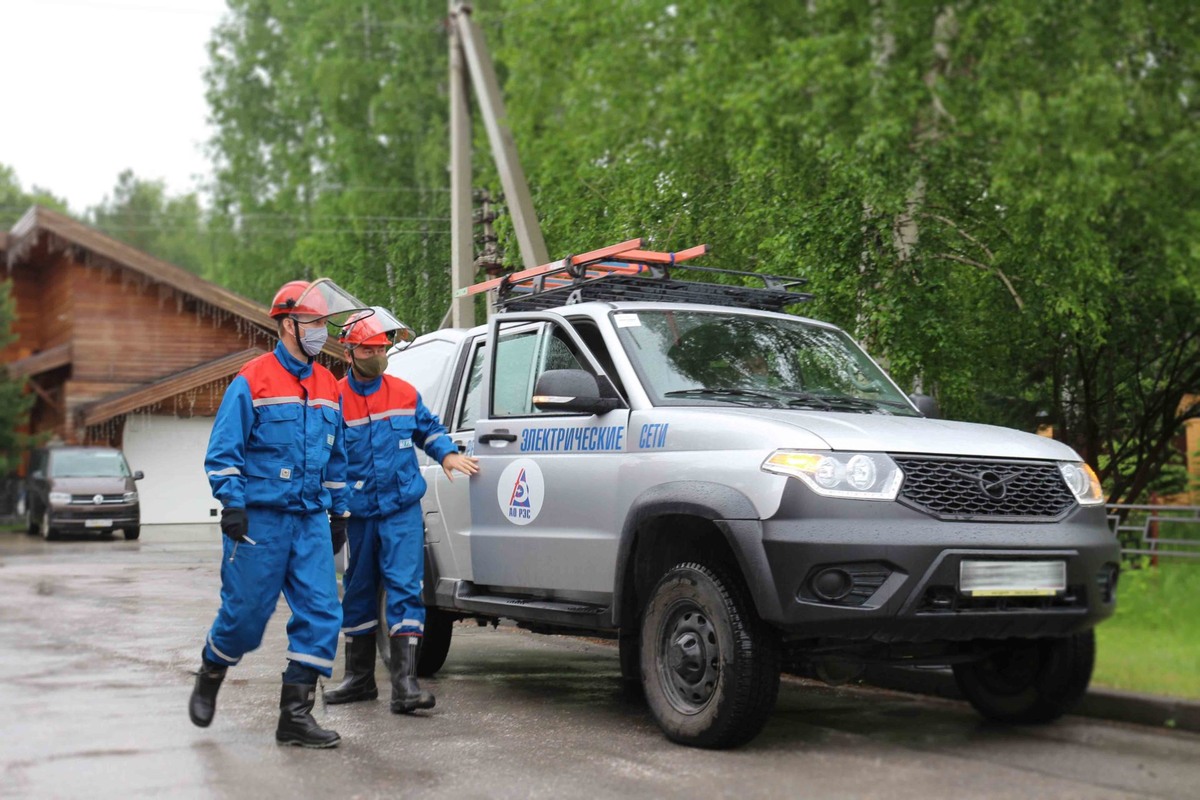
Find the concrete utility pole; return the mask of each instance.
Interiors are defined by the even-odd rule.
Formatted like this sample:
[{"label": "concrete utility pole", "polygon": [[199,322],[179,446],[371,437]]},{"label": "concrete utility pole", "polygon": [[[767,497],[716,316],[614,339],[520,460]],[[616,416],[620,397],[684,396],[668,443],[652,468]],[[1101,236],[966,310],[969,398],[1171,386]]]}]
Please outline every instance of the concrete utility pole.
[{"label": "concrete utility pole", "polygon": [[[473,260],[471,254],[471,130],[468,103],[468,78],[474,90],[513,223],[524,267],[528,269],[548,262],[549,258],[508,123],[507,115],[492,62],[481,32],[471,17],[472,6],[459,0],[450,0],[450,78],[452,246],[452,290],[455,294],[473,282]],[[452,324],[466,326],[475,323],[470,297],[454,297],[451,309]]]},{"label": "concrete utility pole", "polygon": [[[457,291],[474,282],[472,227],[472,193],[471,124],[469,105],[469,86],[457,26],[452,23],[449,27],[450,101],[451,210],[451,264],[452,296],[450,314],[450,325],[459,329],[474,326],[474,302],[471,296],[458,296]],[[458,0],[450,0],[450,13],[453,21]]]}]

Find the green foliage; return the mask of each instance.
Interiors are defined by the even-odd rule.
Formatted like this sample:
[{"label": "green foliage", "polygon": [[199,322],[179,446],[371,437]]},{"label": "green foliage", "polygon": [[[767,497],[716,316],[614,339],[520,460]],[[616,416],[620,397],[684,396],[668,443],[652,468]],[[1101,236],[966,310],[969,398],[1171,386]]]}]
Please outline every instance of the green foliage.
[{"label": "green foliage", "polygon": [[23,190],[14,169],[0,163],[0,231],[8,231],[32,205],[38,204],[61,211],[66,211],[66,203],[45,190],[35,186],[28,192]]},{"label": "green foliage", "polygon": [[1117,611],[1114,617],[1097,628],[1098,645],[1097,662],[1093,680],[1095,684],[1128,690],[1200,699],[1200,565],[1192,561],[1175,561],[1151,567],[1145,562],[1123,571],[1119,582]]},{"label": "green foliage", "polygon": [[132,171],[126,169],[119,176],[111,198],[107,197],[100,206],[90,209],[91,221],[97,228],[128,244],[166,261],[200,274],[211,274],[213,270],[211,244],[204,213],[196,194],[168,197],[163,181],[147,181],[136,178]]},{"label": "green foliage", "polygon": [[[817,300],[797,311],[842,324],[883,360],[900,383],[935,394],[948,416],[1032,429],[1043,420],[1101,470],[1115,502],[1143,496],[1168,457],[1179,425],[1200,410],[1180,405],[1186,393],[1200,390],[1200,143],[1196,107],[1200,44],[1193,2],[1070,5],[1050,0],[959,3],[833,0],[801,4],[753,0],[701,3],[670,0],[491,0],[473,12],[494,52],[512,127],[552,258],[640,235],[662,250],[713,244],[709,265],[808,276]],[[446,41],[437,24],[447,13],[443,0],[398,4],[375,0],[230,0],[231,13],[212,41],[209,98],[215,123],[217,280],[264,302],[285,279],[329,274],[368,301],[388,305],[421,331],[437,325],[448,303]],[[500,187],[477,124],[475,185]],[[509,265],[520,261],[509,220],[497,223]]]},{"label": "green foliage", "polygon": [[232,0],[228,21],[214,33],[208,95],[217,130],[212,146],[217,162],[214,204],[215,222],[222,235],[217,280],[265,303],[285,280],[329,276],[368,302],[390,306],[407,323],[423,331],[437,326],[448,305],[449,222],[448,217],[446,103],[442,85],[446,71],[446,42],[437,22],[446,14],[445,0],[425,0],[400,6],[385,0]]},{"label": "green foliage", "polygon": [[[27,445],[27,438],[16,430],[26,419],[26,415],[32,403],[32,396],[23,392],[23,381],[9,379],[6,370],[0,369],[0,475],[8,474],[19,464],[22,452]],[[0,351],[13,341],[12,326],[15,316],[15,305],[11,296],[11,280],[0,281]]]}]

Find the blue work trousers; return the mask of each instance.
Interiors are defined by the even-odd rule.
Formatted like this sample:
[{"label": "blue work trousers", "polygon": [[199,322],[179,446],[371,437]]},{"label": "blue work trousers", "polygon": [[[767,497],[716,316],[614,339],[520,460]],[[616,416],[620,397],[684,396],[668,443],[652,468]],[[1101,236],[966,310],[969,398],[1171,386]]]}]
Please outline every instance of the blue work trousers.
[{"label": "blue work trousers", "polygon": [[206,641],[205,657],[216,664],[236,665],[244,654],[258,648],[281,591],[292,612],[287,627],[289,646],[286,657],[330,677],[334,661],[341,619],[328,516],[325,512],[295,514],[266,509],[248,508],[248,535],[255,543],[236,543],[223,536],[221,605]]},{"label": "blue work trousers", "polygon": [[378,594],[381,583],[387,590],[386,624],[390,636],[424,635],[425,610],[421,595],[423,583],[423,520],[419,501],[384,517],[351,517],[348,530],[349,564],[343,579],[343,633],[347,636],[373,635],[378,623]]}]

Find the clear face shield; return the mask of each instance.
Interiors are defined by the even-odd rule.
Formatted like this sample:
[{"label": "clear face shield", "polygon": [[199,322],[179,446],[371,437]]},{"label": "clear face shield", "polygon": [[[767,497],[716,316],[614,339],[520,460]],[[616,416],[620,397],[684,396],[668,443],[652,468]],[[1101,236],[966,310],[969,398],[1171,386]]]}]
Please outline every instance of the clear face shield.
[{"label": "clear face shield", "polygon": [[324,321],[328,325],[340,328],[353,316],[357,314],[366,317],[374,313],[372,308],[339,286],[329,278],[318,278],[312,282],[296,302],[292,314],[304,322]]}]

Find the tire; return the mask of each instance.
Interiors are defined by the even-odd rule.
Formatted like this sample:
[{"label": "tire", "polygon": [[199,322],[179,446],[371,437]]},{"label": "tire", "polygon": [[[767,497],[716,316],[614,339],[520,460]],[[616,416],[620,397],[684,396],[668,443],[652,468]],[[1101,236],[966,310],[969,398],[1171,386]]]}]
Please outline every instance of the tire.
[{"label": "tire", "polygon": [[137,540],[140,536],[140,526],[134,526],[132,527],[123,529],[124,540]]},{"label": "tire", "polygon": [[41,535],[43,539],[48,541],[57,539],[58,536],[51,526],[50,521],[49,512],[47,508],[43,513],[41,523],[39,529]]},{"label": "tire", "polygon": [[[418,656],[418,677],[431,677],[443,666],[448,653],[452,636],[452,627],[456,616],[435,608],[427,608],[424,634]],[[389,669],[391,654],[386,611],[386,589],[380,588],[378,603],[378,618],[380,622],[376,629],[376,648],[383,665]]]},{"label": "tire", "polygon": [[1084,694],[1090,682],[1095,658],[1095,631],[1089,631],[1061,638],[1014,640],[1001,643],[1001,648],[991,653],[984,660],[954,665],[953,670],[958,686],[972,706],[985,718],[1008,723],[1046,723],[1054,720],[1071,710]]},{"label": "tire", "polygon": [[417,673],[418,677],[431,677],[441,669],[445,662],[451,642],[455,617],[440,609],[427,607],[424,633],[419,651]]},{"label": "tire", "polygon": [[780,675],[780,647],[776,634],[759,620],[742,585],[719,569],[696,563],[683,563],[668,571],[655,587],[645,609],[641,630],[641,671],[645,697],[652,714],[668,739],[681,744],[712,749],[735,747],[751,740],[761,731],[776,704]]},{"label": "tire", "polygon": [[640,635],[621,633],[618,637],[618,647],[621,676],[622,680],[628,683],[635,683],[640,686],[642,681]]}]

